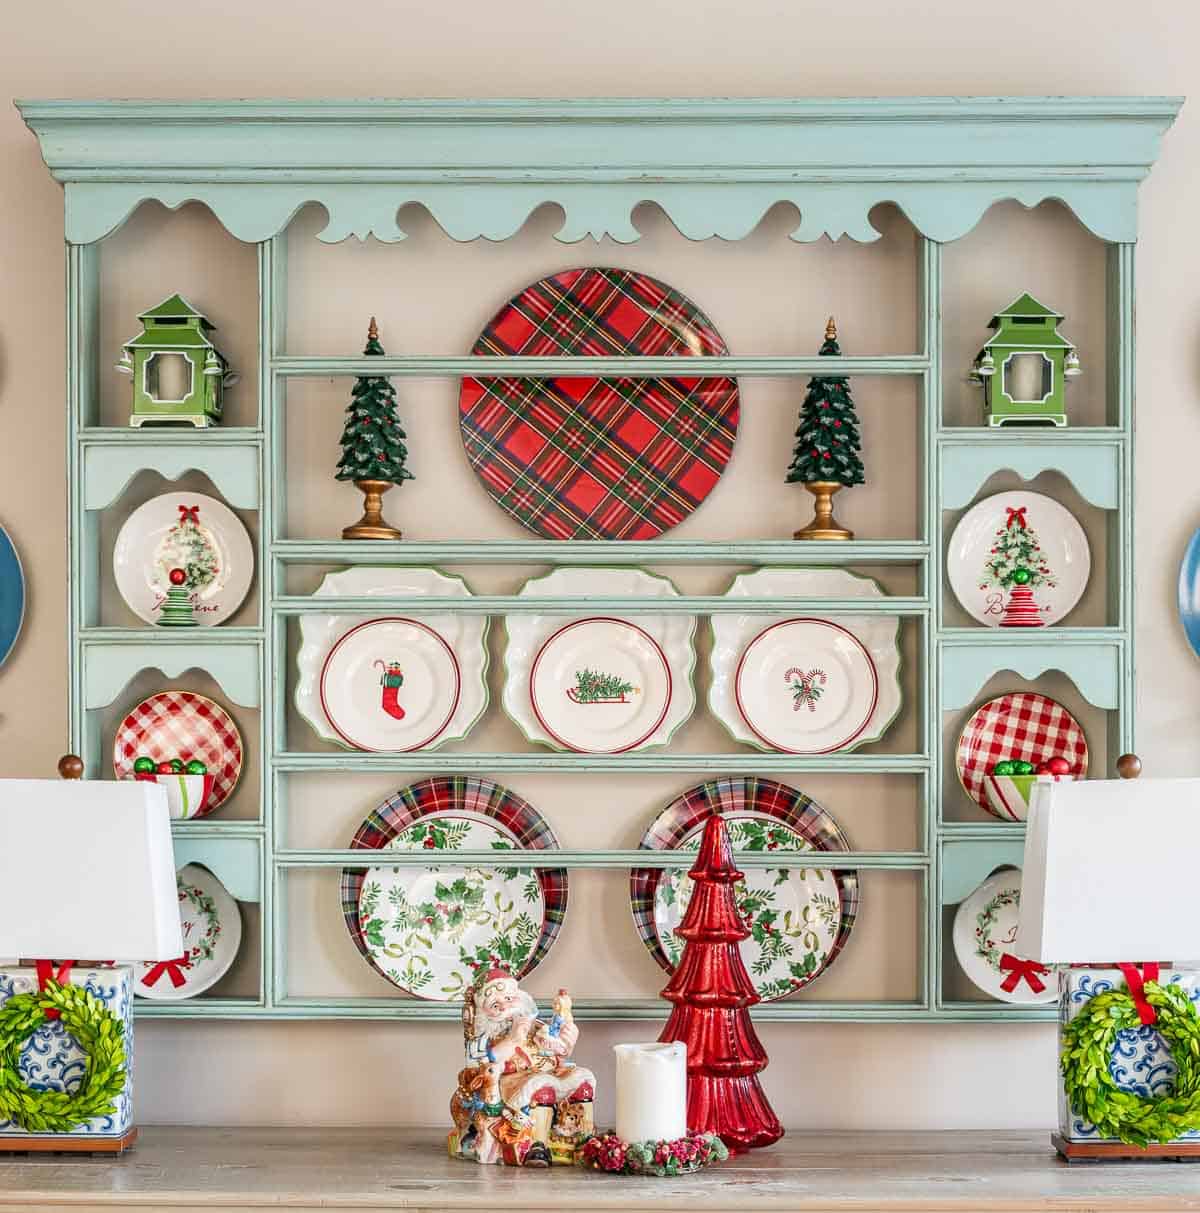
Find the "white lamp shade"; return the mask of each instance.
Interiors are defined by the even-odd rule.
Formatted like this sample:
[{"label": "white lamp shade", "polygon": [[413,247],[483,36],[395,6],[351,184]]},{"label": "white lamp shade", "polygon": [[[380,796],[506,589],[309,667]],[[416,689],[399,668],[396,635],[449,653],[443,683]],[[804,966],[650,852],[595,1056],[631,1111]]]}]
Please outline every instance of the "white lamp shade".
[{"label": "white lamp shade", "polygon": [[183,954],[172,841],[164,789],[147,781],[110,782],[71,780],[0,780],[0,956],[34,959],[113,959],[168,960]]},{"label": "white lamp shade", "polygon": [[1028,817],[1017,937],[1022,955],[1044,963],[1105,963],[1178,960],[1200,956],[1200,919],[1196,912],[1197,873],[1200,868],[1200,779],[1132,779],[1038,784],[1035,788]]}]

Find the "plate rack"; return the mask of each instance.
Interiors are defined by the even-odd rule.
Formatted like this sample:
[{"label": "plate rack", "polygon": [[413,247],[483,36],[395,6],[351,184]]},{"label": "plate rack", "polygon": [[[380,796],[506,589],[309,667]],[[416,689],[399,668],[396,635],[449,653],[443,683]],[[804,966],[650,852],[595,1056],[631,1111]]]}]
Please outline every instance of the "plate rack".
[{"label": "plate rack", "polygon": [[[205,670],[233,704],[258,714],[258,820],[175,823],[177,859],[209,865],[238,899],[260,905],[259,996],[138,1006],[147,1017],[456,1019],[458,1006],[403,998],[297,998],[287,992],[287,873],[362,863],[362,852],[289,848],[284,829],[288,775],[303,773],[510,772],[673,772],[697,778],[772,770],[801,781],[805,772],[900,773],[920,783],[921,825],[915,850],[840,854],[825,866],[915,873],[923,909],[918,997],[906,1002],[777,1001],[755,1010],[761,1020],[1005,1020],[1053,1017],[1055,1010],[956,1000],[945,988],[946,912],[998,865],[1021,861],[1022,825],[957,821],[946,814],[946,719],[967,709],[1001,670],[1031,682],[1059,670],[1105,719],[1107,764],[1134,746],[1132,458],[1136,191],[1181,103],[1161,98],[826,100],[822,101],[28,102],[18,104],[66,198],[70,729],[89,778],[111,775],[100,714],[141,671]],[[870,751],[811,757],[655,752],[600,756],[540,752],[388,755],[289,751],[286,722],[288,621],[330,604],[287,589],[292,566],[370,564],[563,566],[612,561],[616,544],[589,542],[355,542],[290,540],[284,524],[286,385],[301,376],[655,375],[679,369],[671,358],[302,357],[286,350],[287,224],[302,204],[320,202],[330,219],[321,239],[398,238],[397,208],[419,201],[454,240],[512,237],[535,207],[549,200],[563,208],[562,241],[602,235],[633,241],[632,207],[655,201],[689,240],[744,238],[775,202],[792,202],[801,214],[793,239],[872,239],[871,207],[894,202],[919,234],[919,340],[917,354],[831,358],[739,356],[695,359],[698,374],[806,378],[814,374],[904,376],[919,382],[922,458],[918,539],[830,543],[649,541],[619,544],[622,564],[906,566],[916,571],[916,593],[877,600],[789,600],[791,611],[827,615],[881,611],[913,621],[918,652],[917,750],[897,755]],[[943,252],[994,204],[1011,198],[1029,207],[1056,198],[1108,246],[1106,424],[1056,431],[948,426],[942,407]],[[259,290],[258,423],[209,431],[132,430],[100,424],[99,245],[144,200],[175,206],[200,200],[236,239],[257,244]],[[1053,469],[1108,520],[1106,623],[1014,633],[946,623],[943,562],[951,512],[966,507],[997,471],[1029,478]],[[182,634],[101,623],[101,516],[144,468],[171,479],[193,469],[206,475],[229,504],[258,515],[255,621]],[[493,595],[449,600],[338,599],[339,614],[394,610],[653,614],[779,611],[780,601],[687,596],[671,600],[548,600]],[[621,849],[530,853],[529,865],[616,869],[687,864],[688,856]],[[577,1001],[580,1018],[655,1019],[663,1014],[658,998]],[[422,855],[395,852],[388,863],[421,864]],[[769,866],[767,857],[740,854],[739,863]]]}]

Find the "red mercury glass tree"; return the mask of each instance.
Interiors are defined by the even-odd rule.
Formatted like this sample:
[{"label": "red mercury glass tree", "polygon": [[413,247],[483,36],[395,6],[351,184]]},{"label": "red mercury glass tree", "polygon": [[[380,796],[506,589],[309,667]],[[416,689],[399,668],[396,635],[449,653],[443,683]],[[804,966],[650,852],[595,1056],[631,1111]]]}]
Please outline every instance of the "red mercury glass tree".
[{"label": "red mercury glass tree", "polygon": [[750,934],[738,912],[733,888],[743,875],[735,868],[725,824],[720,814],[708,819],[697,858],[688,875],[695,884],[688,910],[676,933],[686,941],[680,961],[662,996],[675,1005],[659,1041],[684,1041],[688,1055],[688,1126],[691,1131],[717,1133],[732,1152],[770,1145],[783,1136],[783,1130],[756,1077],[768,1065],[768,1057],[751,1023],[748,1008],[760,1000],[739,952],[739,943]]}]

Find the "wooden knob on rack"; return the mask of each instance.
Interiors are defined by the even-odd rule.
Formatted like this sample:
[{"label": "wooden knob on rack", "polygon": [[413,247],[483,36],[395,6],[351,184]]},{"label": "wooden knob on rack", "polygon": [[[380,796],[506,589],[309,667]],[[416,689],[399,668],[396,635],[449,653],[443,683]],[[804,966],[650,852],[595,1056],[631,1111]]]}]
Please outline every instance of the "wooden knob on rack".
[{"label": "wooden knob on rack", "polygon": [[58,761],[57,768],[60,778],[78,780],[83,778],[84,770],[83,760],[79,756],[72,754],[66,754]]},{"label": "wooden knob on rack", "polygon": [[1118,775],[1123,779],[1131,779],[1139,776],[1142,769],[1142,764],[1140,759],[1136,754],[1129,753],[1119,756],[1116,765]]}]

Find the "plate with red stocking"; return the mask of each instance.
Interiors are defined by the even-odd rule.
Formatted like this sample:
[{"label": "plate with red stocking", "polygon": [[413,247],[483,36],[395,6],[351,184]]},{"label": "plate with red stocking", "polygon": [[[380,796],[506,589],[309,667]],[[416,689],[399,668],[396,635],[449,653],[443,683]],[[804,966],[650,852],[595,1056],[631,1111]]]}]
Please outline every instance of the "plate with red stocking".
[{"label": "plate with red stocking", "polygon": [[1089,544],[1080,523],[1067,509],[1048,496],[1026,492],[1002,492],[983,499],[963,516],[951,535],[947,553],[947,573],[953,593],[967,612],[980,623],[1001,627],[1038,627],[1058,623],[1077,605],[1088,582],[1091,566]]},{"label": "plate with red stocking", "polygon": [[591,267],[565,271],[537,281],[516,295],[494,316],[471,349],[476,356],[680,356],[682,364],[677,376],[657,378],[598,377],[464,378],[460,394],[460,430],[467,458],[488,494],[517,522],[547,539],[649,540],[683,521],[712,491],[731,457],[740,417],[737,380],[688,374],[687,356],[728,354],[725,343],[705,314],[682,294],[648,275],[620,269]]},{"label": "plate with red stocking", "polygon": [[982,808],[993,815],[1007,819],[992,803],[988,795],[988,780],[999,763],[1026,763],[1035,768],[1056,758],[1064,760],[1058,777],[1084,778],[1087,773],[1089,755],[1086,737],[1081,726],[1069,711],[1056,701],[1035,692],[1016,692],[999,696],[984,703],[972,713],[960,733],[955,750],[956,771],[964,791]]},{"label": "plate with red stocking", "polygon": [[[734,851],[779,851],[779,868],[748,867],[734,894],[750,936],[740,944],[740,953],[763,1001],[783,998],[812,983],[844,949],[859,911],[858,871],[824,869],[813,866],[813,852],[851,849],[837,822],[820,806],[795,788],[766,779],[752,777],[723,779],[696,786],[665,808],[638,845],[652,850],[698,850],[708,817],[721,813]],[[675,934],[690,901],[692,886],[685,866],[669,869],[636,869],[631,873],[630,894],[635,923],[643,941],[659,966],[672,973],[684,946]],[[807,855],[800,865],[794,861],[797,854]]]}]

